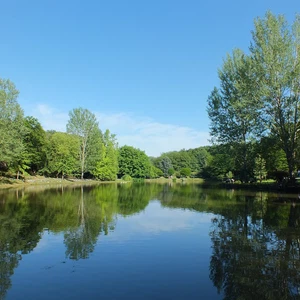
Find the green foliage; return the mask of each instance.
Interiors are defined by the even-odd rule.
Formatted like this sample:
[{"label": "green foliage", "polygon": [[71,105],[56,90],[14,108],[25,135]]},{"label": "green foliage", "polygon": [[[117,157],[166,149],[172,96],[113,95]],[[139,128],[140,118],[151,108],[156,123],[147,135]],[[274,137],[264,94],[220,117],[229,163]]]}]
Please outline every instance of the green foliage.
[{"label": "green foliage", "polygon": [[185,150],[182,150],[177,152],[175,151],[174,151],[166,153],[166,154],[170,159],[172,163],[173,168],[177,171],[179,171],[183,168],[190,168],[192,164],[192,158],[191,153],[190,153]]},{"label": "green foliage", "polygon": [[28,165],[31,172],[35,174],[39,170],[44,168],[46,160],[46,134],[40,123],[36,118],[32,117],[25,117],[24,123],[27,130],[24,137],[24,142],[27,155],[28,159]]},{"label": "green foliage", "polygon": [[226,175],[227,178],[232,179],[233,178],[233,174],[230,170]]},{"label": "green foliage", "polygon": [[158,168],[152,164],[150,166],[150,173],[149,177],[152,178],[157,178],[163,176],[163,171],[162,173],[161,169]]},{"label": "green foliage", "polygon": [[132,181],[132,177],[130,175],[126,174],[124,175],[120,178],[124,181]]},{"label": "green foliage", "polygon": [[233,51],[232,55],[227,56],[222,67],[219,71],[220,87],[214,88],[208,100],[208,113],[211,120],[211,134],[214,141],[224,143],[233,143],[236,148],[236,154],[240,161],[236,163],[241,180],[246,179],[251,171],[250,166],[254,164],[254,160],[252,143],[254,138],[258,140],[264,134],[272,134],[280,143],[280,147],[285,153],[291,178],[295,169],[298,144],[300,117],[299,111],[300,101],[300,58],[299,54],[300,36],[300,19],[299,15],[291,27],[283,16],[275,16],[269,12],[262,18],[256,18],[255,23],[255,28],[252,34],[252,39],[249,56],[237,49]]},{"label": "green foliage", "polygon": [[175,174],[175,169],[174,168],[170,168],[168,171],[168,175],[171,176]]},{"label": "green foliage", "polygon": [[76,108],[69,112],[69,120],[67,126],[67,132],[74,135],[78,136],[80,141],[78,148],[79,154],[79,158],[81,173],[81,178],[83,178],[84,172],[88,171],[87,166],[88,161],[92,154],[94,154],[97,150],[95,145],[99,144],[100,134],[96,117],[93,113],[86,109],[80,108]]},{"label": "green foliage", "polygon": [[255,21],[255,28],[252,34],[253,40],[250,48],[252,60],[255,67],[255,75],[257,83],[257,87],[261,96],[259,100],[263,103],[261,114],[263,116],[265,127],[280,140],[282,150],[284,150],[287,159],[290,177],[292,176],[295,168],[296,159],[296,155],[300,118],[299,108],[300,102],[300,57],[299,53],[300,41],[300,17],[297,16],[292,26],[289,26],[283,15],[276,16],[269,12],[267,12],[264,18],[257,18]]},{"label": "green foliage", "polygon": [[272,136],[267,136],[269,137],[264,137],[261,139],[259,144],[257,145],[258,147],[256,151],[259,155],[260,153],[262,157],[266,162],[266,169],[269,175],[277,171],[288,171],[288,166],[286,156],[283,150],[280,145],[280,141],[276,137]]},{"label": "green foliage", "polygon": [[235,155],[233,155],[232,148],[228,145],[217,145],[219,146],[214,146],[210,148],[210,152],[211,152],[207,165],[203,170],[202,175],[205,178],[216,178],[221,179],[225,176],[227,172],[232,171],[235,165]]},{"label": "green foliage", "polygon": [[210,158],[210,155],[208,151],[207,152],[207,147],[198,147],[200,148],[190,149],[186,151],[191,155],[191,163],[190,167],[192,171],[192,172],[201,173],[204,167],[205,168],[208,164],[208,162]]},{"label": "green foliage", "polygon": [[121,177],[126,174],[129,175],[134,178],[146,178],[150,177],[150,170],[151,164],[149,159],[145,152],[130,146],[124,146],[119,149],[119,177]]},{"label": "green foliage", "polygon": [[[172,175],[176,172],[180,172],[181,168],[190,168],[193,173],[199,175],[203,170],[207,166],[210,155],[208,151],[203,147],[193,149],[176,151],[164,153],[159,157],[153,160],[153,162],[158,168],[162,170],[164,176],[166,177]],[[169,172],[170,169],[175,171],[171,175]]]},{"label": "green foliage", "polygon": [[185,177],[189,177],[191,174],[191,169],[189,168],[182,168],[180,171],[181,176]]},{"label": "green foliage", "polygon": [[157,167],[162,171],[163,175],[163,176],[167,177],[169,175],[168,172],[169,169],[173,168],[173,166],[170,158],[166,155],[162,155],[162,156],[156,159],[155,163],[156,167]]},{"label": "green foliage", "polygon": [[262,180],[266,178],[267,173],[266,168],[266,161],[261,157],[263,156],[259,155],[255,158],[255,163],[254,174],[257,179],[261,182],[262,182]]},{"label": "green foliage", "polygon": [[4,162],[9,165],[14,165],[19,164],[18,161],[20,161],[24,155],[24,145],[23,140],[26,129],[24,125],[24,120],[23,111],[17,101],[17,98],[19,93],[14,84],[10,80],[0,79],[0,161]]},{"label": "green foliage", "polygon": [[101,180],[113,181],[117,178],[118,170],[118,155],[117,144],[115,136],[116,135],[110,134],[109,130],[106,130],[105,134],[104,132],[102,147],[101,156],[100,160],[96,163],[96,167],[93,173],[95,176]]},{"label": "green foliage", "polygon": [[255,101],[254,89],[251,88],[253,73],[251,61],[240,49],[234,49],[232,56],[228,55],[224,61],[222,68],[218,71],[220,82],[220,89],[214,88],[208,99],[208,114],[211,120],[211,134],[214,140],[223,143],[230,143],[234,142],[243,143],[247,143],[253,134],[260,130],[261,127],[258,121],[258,109],[260,108]]},{"label": "green foliage", "polygon": [[60,132],[56,132],[51,135],[47,148],[48,164],[47,168],[49,173],[57,176],[61,175],[62,179],[66,175],[71,175],[74,171],[79,169],[78,158],[78,146],[80,142],[78,136]]}]

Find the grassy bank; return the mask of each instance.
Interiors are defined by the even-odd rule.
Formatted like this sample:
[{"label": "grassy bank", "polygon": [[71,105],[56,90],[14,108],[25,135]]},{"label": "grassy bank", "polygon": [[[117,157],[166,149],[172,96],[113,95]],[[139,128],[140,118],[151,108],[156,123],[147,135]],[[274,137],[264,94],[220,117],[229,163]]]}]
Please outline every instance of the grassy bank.
[{"label": "grassy bank", "polygon": [[204,183],[204,180],[200,178],[182,178],[184,179],[179,178],[175,178],[171,179],[172,178],[168,178],[160,177],[162,178],[150,179],[145,179],[144,182],[157,183],[168,183],[172,182],[177,183],[196,183],[200,184]]},{"label": "grassy bank", "polygon": [[48,178],[41,176],[29,176],[25,180],[9,179],[11,178],[0,177],[0,189],[20,188],[34,186],[45,186],[45,187],[49,186],[49,187],[53,186],[62,185],[66,186],[71,185],[83,185],[100,184],[101,182],[97,180],[93,180],[87,179],[89,180],[73,179]]},{"label": "grassy bank", "polygon": [[[40,176],[28,176],[25,181],[3,177],[0,177],[0,189],[20,188],[32,186],[43,186],[48,187],[62,185],[66,186],[71,185],[95,185],[105,183],[121,183],[125,182],[121,180],[107,182],[103,181],[87,179],[82,180],[80,179],[69,179],[51,178]],[[162,178],[156,179],[147,179],[142,182],[159,183],[204,183],[203,179],[195,178],[186,178],[182,179],[174,178],[176,179]]]},{"label": "grassy bank", "polygon": [[[153,183],[164,184],[168,183],[187,184],[201,184],[202,188],[231,189],[242,190],[263,191],[267,191],[271,192],[275,191],[299,193],[300,191],[300,186],[290,186],[280,187],[274,182],[252,183],[225,183],[217,181],[204,180],[200,178],[162,178],[164,177],[155,179],[135,180],[132,182],[140,182]],[[43,187],[70,186],[93,185],[97,185],[107,183],[126,183],[125,181],[121,180],[112,181],[108,182],[96,180],[86,179],[83,180],[74,178],[70,179],[50,178],[45,177],[41,176],[28,176],[25,181],[3,177],[0,177],[0,189],[10,189],[32,187]]]}]

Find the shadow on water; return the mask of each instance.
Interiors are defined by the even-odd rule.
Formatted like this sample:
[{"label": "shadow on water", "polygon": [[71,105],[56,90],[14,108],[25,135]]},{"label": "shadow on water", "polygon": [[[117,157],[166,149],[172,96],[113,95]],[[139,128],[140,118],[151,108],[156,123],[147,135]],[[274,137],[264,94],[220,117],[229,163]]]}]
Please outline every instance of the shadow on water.
[{"label": "shadow on water", "polygon": [[202,190],[198,185],[187,185],[125,184],[121,185],[105,184],[94,187],[59,187],[41,192],[29,191],[9,191],[0,193],[0,299],[4,298],[7,291],[11,286],[11,277],[23,256],[30,253],[35,248],[45,232],[63,233],[66,259],[75,260],[88,259],[103,235],[111,234],[117,225],[117,215],[128,216],[140,213],[146,208],[150,200],[155,199],[159,200],[162,207],[213,214],[210,230],[211,250],[209,277],[220,294],[225,299],[298,299],[300,290],[300,208],[298,195],[278,195],[261,192],[256,193],[230,190]]}]

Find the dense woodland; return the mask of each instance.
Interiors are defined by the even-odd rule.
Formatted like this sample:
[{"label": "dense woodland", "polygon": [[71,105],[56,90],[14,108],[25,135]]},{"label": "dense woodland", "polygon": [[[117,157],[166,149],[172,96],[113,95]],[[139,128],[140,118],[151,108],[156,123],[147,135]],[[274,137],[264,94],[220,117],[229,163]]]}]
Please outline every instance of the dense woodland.
[{"label": "dense woodland", "polygon": [[232,53],[227,55],[219,72],[219,87],[215,87],[209,96],[207,109],[211,124],[210,131],[212,138],[212,145],[193,149],[164,153],[157,157],[148,157],[142,150],[129,146],[118,147],[116,136],[109,131],[101,129],[94,114],[83,107],[71,110],[65,132],[45,131],[38,120],[31,116],[25,116],[18,102],[19,92],[12,81],[0,78],[0,169],[3,176],[16,177],[36,174],[53,177],[93,178],[105,181],[112,181],[118,178],[128,179],[135,178],[153,178],[174,176],[179,177],[197,177],[217,179],[234,178],[243,182],[273,178],[294,177],[300,165],[299,141],[300,113],[300,16],[296,16],[294,23],[290,26],[283,16],[276,16],[269,12],[263,17],[255,20],[249,49],[247,53],[235,48]]}]

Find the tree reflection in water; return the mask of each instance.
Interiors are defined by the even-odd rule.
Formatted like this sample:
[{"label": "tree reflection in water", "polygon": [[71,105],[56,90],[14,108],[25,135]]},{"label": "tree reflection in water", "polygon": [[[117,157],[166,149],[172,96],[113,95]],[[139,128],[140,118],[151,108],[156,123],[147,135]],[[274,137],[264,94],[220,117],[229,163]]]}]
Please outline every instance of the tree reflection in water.
[{"label": "tree reflection in water", "polygon": [[81,187],[80,194],[80,200],[78,206],[78,223],[76,227],[66,231],[64,234],[64,242],[67,248],[66,252],[66,256],[71,259],[84,259],[89,257],[89,254],[93,252],[98,234],[97,231],[95,238],[92,237],[90,220],[85,206],[84,199],[83,187]]},{"label": "tree reflection in water", "polygon": [[290,199],[283,196],[274,198],[270,194],[262,193],[251,194],[244,192],[221,190],[207,190],[195,185],[170,185],[140,184],[127,185],[105,184],[94,187],[48,189],[42,192],[34,191],[19,193],[8,192],[0,194],[0,298],[4,298],[11,285],[11,278],[23,255],[29,253],[35,248],[42,236],[45,229],[53,233],[63,233],[66,257],[75,260],[86,259],[94,250],[102,234],[106,235],[115,228],[118,215],[124,217],[141,212],[145,209],[151,199],[159,199],[163,207],[186,209],[198,212],[215,214],[210,231],[212,246],[209,276],[216,288],[224,299],[299,299],[300,273],[300,205],[296,204],[297,198]]},{"label": "tree reflection in water", "polygon": [[[250,207],[255,208],[255,201],[258,199],[248,199],[245,196],[245,208],[238,213],[219,215],[213,220],[213,229],[210,234],[212,242],[212,254],[210,264],[210,277],[217,289],[224,294],[224,299],[292,299],[299,298],[300,278],[300,268],[299,221],[300,214],[299,207],[292,204],[286,204],[282,206],[268,206],[264,214],[265,205],[262,203],[262,210],[257,215],[257,211],[251,209],[252,215],[249,213]],[[276,221],[269,217],[275,214],[277,217]],[[286,219],[286,210],[289,206],[289,215]],[[275,227],[271,220],[277,223]],[[262,202],[267,200],[260,198]]]}]

